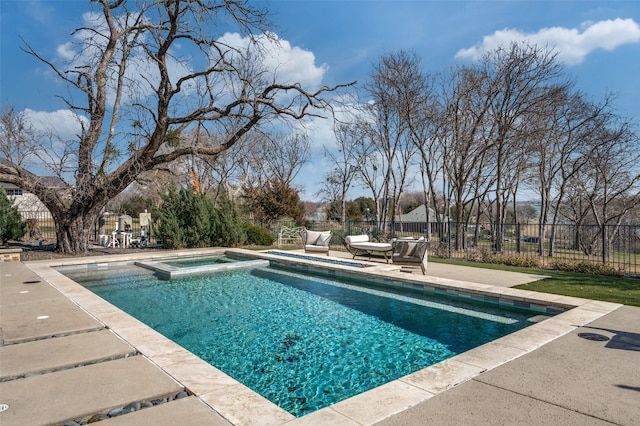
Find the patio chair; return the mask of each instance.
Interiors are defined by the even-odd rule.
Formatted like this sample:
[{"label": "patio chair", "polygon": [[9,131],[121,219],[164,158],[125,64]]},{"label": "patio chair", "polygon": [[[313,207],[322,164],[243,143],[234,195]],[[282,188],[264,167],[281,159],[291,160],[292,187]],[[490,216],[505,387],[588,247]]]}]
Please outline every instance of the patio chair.
[{"label": "patio chair", "polygon": [[420,266],[423,275],[426,275],[426,269],[428,245],[428,241],[422,239],[417,240],[397,240],[393,242],[393,246],[392,263],[394,264],[403,265],[411,267]]},{"label": "patio chair", "polygon": [[332,236],[331,231],[325,231],[321,232],[302,229],[300,233],[303,242],[303,246],[306,253],[326,253],[329,257],[330,244]]}]

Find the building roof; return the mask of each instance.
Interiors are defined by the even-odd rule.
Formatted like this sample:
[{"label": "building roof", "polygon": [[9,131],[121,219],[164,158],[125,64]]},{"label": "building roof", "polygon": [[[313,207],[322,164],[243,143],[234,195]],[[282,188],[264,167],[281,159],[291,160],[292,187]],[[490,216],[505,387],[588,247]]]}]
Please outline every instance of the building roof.
[{"label": "building roof", "polygon": [[427,216],[427,208],[424,203],[413,210],[405,214],[397,215],[396,218],[396,222],[402,222],[406,223],[417,222],[431,222],[435,221],[435,211],[429,207],[428,211],[429,213]]}]

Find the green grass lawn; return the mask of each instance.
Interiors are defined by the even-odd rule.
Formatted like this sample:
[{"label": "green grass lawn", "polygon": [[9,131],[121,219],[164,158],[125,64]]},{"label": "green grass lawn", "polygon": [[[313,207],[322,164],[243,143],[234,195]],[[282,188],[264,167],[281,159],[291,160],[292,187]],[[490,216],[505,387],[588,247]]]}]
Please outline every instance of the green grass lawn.
[{"label": "green grass lawn", "polygon": [[429,257],[429,262],[475,267],[489,269],[509,271],[543,275],[552,277],[541,280],[517,286],[515,288],[540,292],[564,295],[611,302],[640,307],[640,278],[623,278],[567,272],[545,269],[522,268],[496,264],[473,262],[458,260]]},{"label": "green grass lawn", "polygon": [[551,278],[517,286],[515,288],[534,291],[578,297],[624,304],[634,306],[640,306],[640,278],[622,278],[566,272],[543,269],[534,269],[513,267],[495,264],[487,264],[435,258],[429,257],[430,262],[462,265],[489,269],[538,274],[552,277]]}]

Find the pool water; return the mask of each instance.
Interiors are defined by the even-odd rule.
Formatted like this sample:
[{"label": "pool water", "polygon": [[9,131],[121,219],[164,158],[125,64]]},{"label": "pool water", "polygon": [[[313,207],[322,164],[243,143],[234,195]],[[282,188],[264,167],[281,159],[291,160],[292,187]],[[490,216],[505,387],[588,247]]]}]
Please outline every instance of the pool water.
[{"label": "pool water", "polygon": [[268,267],[225,272],[166,281],[160,280],[145,269],[129,266],[116,269],[64,271],[68,276],[294,415],[301,416],[378,386],[530,325],[529,318],[540,314],[522,309],[506,310],[497,306],[409,293],[392,293],[358,282],[341,282]]},{"label": "pool water", "polygon": [[193,267],[216,264],[220,264],[236,262],[237,260],[224,256],[199,256],[201,257],[187,258],[188,259],[162,261],[167,265],[182,268]]},{"label": "pool water", "polygon": [[310,260],[318,262],[333,264],[352,267],[363,268],[371,267],[372,265],[336,259],[327,257],[327,258],[315,256],[308,256],[295,253],[286,252],[282,251],[270,251],[266,253],[273,255],[298,259]]}]

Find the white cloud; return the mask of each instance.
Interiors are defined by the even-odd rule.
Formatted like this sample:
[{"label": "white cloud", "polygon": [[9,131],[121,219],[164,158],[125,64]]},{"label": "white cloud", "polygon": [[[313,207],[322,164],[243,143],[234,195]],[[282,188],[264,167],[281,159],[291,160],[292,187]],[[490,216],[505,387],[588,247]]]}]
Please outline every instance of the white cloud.
[{"label": "white cloud", "polygon": [[605,20],[593,23],[589,22],[583,23],[580,29],[572,28],[554,27],[544,28],[535,33],[525,33],[515,29],[504,29],[484,37],[482,41],[471,47],[457,52],[456,57],[474,60],[480,59],[485,52],[492,51],[501,46],[507,45],[513,42],[525,42],[549,48],[558,53],[558,60],[569,65],[574,65],[583,62],[587,55],[596,50],[601,49],[611,51],[624,44],[640,42],[640,25],[632,19],[624,19],[618,18],[613,20]]},{"label": "white cloud", "polygon": [[26,108],[24,113],[28,121],[39,134],[46,134],[51,132],[55,132],[56,137],[62,140],[69,141],[67,140],[77,139],[77,135],[81,134],[81,122],[88,124],[87,118],[78,115],[69,110],[59,110],[51,112],[43,111],[36,111]]},{"label": "white cloud", "polygon": [[72,61],[75,55],[75,51],[71,42],[68,42],[58,46],[57,51],[59,57],[65,60]]},{"label": "white cloud", "polygon": [[285,83],[300,83],[302,87],[313,88],[319,88],[323,78],[329,67],[326,63],[316,67],[314,53],[292,45],[289,41],[279,38],[274,34],[257,36],[257,41],[260,47],[259,51],[251,45],[250,37],[243,37],[237,33],[226,33],[219,41],[240,50],[250,49],[252,54],[259,55],[262,61],[262,66],[271,74],[275,76],[275,80]]},{"label": "white cloud", "polygon": [[77,152],[77,145],[82,128],[81,123],[87,124],[87,119],[69,110],[59,110],[50,112],[27,109],[23,111],[26,118],[36,133],[37,137],[36,142],[39,148],[35,153],[27,158],[24,164],[33,172],[40,175],[46,175],[62,173],[65,179],[73,180],[74,163]]}]

